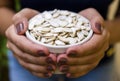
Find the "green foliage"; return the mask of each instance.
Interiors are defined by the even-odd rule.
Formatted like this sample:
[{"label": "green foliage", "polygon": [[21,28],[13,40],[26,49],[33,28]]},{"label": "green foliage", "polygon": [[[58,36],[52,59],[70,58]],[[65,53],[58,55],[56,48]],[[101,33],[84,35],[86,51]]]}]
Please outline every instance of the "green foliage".
[{"label": "green foliage", "polygon": [[20,2],[20,0],[14,0],[15,2],[15,10],[18,11],[19,11],[21,7]]},{"label": "green foliage", "polygon": [[8,62],[7,58],[6,54],[7,54],[6,41],[6,39],[2,36],[0,36],[0,81],[8,81],[8,65],[7,60]]},{"label": "green foliage", "polygon": [[0,66],[8,65],[7,64],[6,58],[7,60],[6,55],[7,50],[6,45],[6,39],[2,36],[0,36]]}]

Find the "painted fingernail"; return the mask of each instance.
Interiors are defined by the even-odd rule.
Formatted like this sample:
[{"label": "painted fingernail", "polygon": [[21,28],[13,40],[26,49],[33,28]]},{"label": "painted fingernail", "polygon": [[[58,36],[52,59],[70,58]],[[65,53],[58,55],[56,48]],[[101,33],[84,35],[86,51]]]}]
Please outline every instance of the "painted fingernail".
[{"label": "painted fingernail", "polygon": [[77,55],[77,53],[75,52],[71,52],[67,55],[70,57],[76,57]]},{"label": "painted fingernail", "polygon": [[49,64],[55,64],[51,57],[47,57],[49,58],[46,58],[46,62]]},{"label": "painted fingernail", "polygon": [[67,64],[67,59],[65,58],[61,58],[58,63],[58,67],[59,66]]},{"label": "painted fingernail", "polygon": [[100,34],[102,32],[101,28],[101,24],[97,23],[96,22],[95,26],[99,32]]},{"label": "painted fingernail", "polygon": [[63,72],[68,72],[69,68],[68,66],[63,66],[61,70]]},{"label": "painted fingernail", "polygon": [[16,29],[18,34],[22,31],[24,30],[24,26],[22,22],[20,24],[19,22],[16,26]]},{"label": "painted fingernail", "polygon": [[38,55],[41,56],[46,56],[46,55],[43,51],[39,50],[41,51],[38,51]]},{"label": "painted fingernail", "polygon": [[54,70],[52,66],[50,65],[48,65],[47,68],[48,71],[53,71]]}]

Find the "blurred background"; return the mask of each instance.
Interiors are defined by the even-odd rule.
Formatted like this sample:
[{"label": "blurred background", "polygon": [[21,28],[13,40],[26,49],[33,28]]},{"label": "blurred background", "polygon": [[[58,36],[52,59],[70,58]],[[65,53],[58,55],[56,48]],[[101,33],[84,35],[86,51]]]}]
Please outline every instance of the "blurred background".
[{"label": "blurred background", "polygon": [[[9,81],[8,75],[9,75],[8,65],[7,52],[6,43],[6,39],[4,37],[0,36],[0,81]],[[115,45],[115,53],[116,51],[115,58],[115,65],[113,73],[115,77],[113,78],[116,78],[112,81],[120,81],[118,77],[120,76],[120,57],[119,59],[120,55],[120,43],[119,43]],[[110,20],[114,19],[115,13],[117,9],[117,8],[116,8],[119,2],[119,0],[114,0],[113,5],[112,3],[109,10],[108,19]],[[119,9],[118,14],[120,17],[120,9]],[[120,6],[118,7],[118,8],[120,8]]]},{"label": "blurred background", "polygon": [[4,37],[0,36],[0,81],[9,81],[8,76],[8,71],[9,73],[8,68],[8,62],[7,64],[8,60],[6,55],[7,55],[6,41],[6,39]]}]

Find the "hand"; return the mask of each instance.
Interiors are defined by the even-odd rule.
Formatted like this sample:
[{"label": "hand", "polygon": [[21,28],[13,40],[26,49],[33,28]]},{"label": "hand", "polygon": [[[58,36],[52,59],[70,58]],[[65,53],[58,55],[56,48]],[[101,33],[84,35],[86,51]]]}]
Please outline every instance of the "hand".
[{"label": "hand", "polygon": [[15,57],[18,59],[19,63],[33,74],[39,77],[48,77],[52,76],[52,71],[54,71],[56,67],[55,66],[56,58],[57,57],[52,54],[49,54],[49,52],[47,48],[43,46],[41,46],[32,42],[26,38],[24,34],[27,29],[28,25],[28,20],[35,15],[39,13],[40,12],[30,9],[24,9],[22,10],[16,14],[13,18],[13,25],[10,26],[6,31],[6,36],[8,40],[7,45],[8,48],[13,52]]},{"label": "hand", "polygon": [[91,23],[93,31],[94,31],[94,35],[93,36],[90,40],[85,43],[81,45],[74,46],[67,49],[66,54],[60,54],[57,58],[58,65],[60,66],[60,71],[64,72],[65,74],[66,72],[66,76],[70,78],[74,78],[82,76],[86,74],[97,66],[102,58],[104,57],[104,53],[107,49],[109,45],[109,35],[108,31],[104,28],[100,27],[103,26],[103,19],[100,15],[95,9],[90,8],[85,10],[84,10],[79,13],[80,14],[89,19]]}]

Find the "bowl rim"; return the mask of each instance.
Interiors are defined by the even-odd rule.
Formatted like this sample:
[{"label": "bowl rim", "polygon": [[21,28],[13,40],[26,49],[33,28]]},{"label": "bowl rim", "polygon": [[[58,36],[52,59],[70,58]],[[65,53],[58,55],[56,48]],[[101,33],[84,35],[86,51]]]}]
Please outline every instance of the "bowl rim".
[{"label": "bowl rim", "polygon": [[[25,33],[27,38],[33,42],[37,44],[45,46],[49,48],[66,48],[77,45],[80,45],[88,41],[92,36],[94,32],[93,31],[91,27],[92,27],[91,24],[91,22],[85,17],[81,15],[79,15],[90,23],[90,26],[91,30],[90,30],[88,35],[86,36],[88,37],[84,37],[86,38],[81,41],[77,43],[69,45],[59,46],[47,44],[41,42],[37,40],[31,35],[30,34],[29,30],[28,29]],[[36,17],[40,17],[38,16],[42,13],[36,15],[28,21],[30,22],[28,23],[32,22],[32,19],[33,21]],[[77,13],[70,11],[71,12],[77,14]],[[29,29],[29,24],[28,27]],[[51,12],[50,10],[49,12]]]}]

